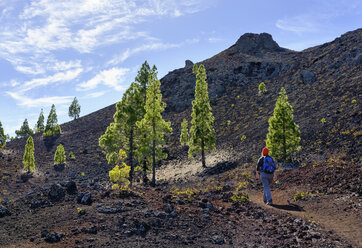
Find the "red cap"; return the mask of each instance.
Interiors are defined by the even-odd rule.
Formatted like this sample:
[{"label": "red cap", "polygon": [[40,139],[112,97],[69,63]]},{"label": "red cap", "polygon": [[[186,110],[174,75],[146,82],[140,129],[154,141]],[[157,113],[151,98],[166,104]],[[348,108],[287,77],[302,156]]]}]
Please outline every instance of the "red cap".
[{"label": "red cap", "polygon": [[269,152],[268,148],[264,147],[266,148],[263,148],[262,152],[263,156],[269,155],[268,154]]}]

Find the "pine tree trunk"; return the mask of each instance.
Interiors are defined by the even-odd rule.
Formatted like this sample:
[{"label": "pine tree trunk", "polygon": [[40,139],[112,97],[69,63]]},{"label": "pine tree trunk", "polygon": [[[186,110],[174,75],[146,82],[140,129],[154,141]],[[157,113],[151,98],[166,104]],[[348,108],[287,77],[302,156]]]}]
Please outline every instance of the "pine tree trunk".
[{"label": "pine tree trunk", "polygon": [[132,187],[133,179],[134,170],[133,159],[133,127],[131,127],[129,141],[130,146],[129,155],[130,170],[129,175],[130,184]]},{"label": "pine tree trunk", "polygon": [[201,148],[202,162],[202,167],[205,168],[206,168],[205,155],[204,146],[204,142],[203,138],[201,144]]},{"label": "pine tree trunk", "polygon": [[285,125],[283,121],[283,162],[285,162],[286,158],[286,139],[285,130],[285,128],[286,130]]},{"label": "pine tree trunk", "polygon": [[145,186],[148,182],[147,173],[147,162],[145,157],[143,160],[143,183]]},{"label": "pine tree trunk", "polygon": [[153,137],[152,154],[152,174],[153,172],[152,177],[152,186],[155,187],[155,168],[156,170],[155,166],[156,162],[155,159],[155,155],[156,139],[156,130],[155,121],[153,118]]}]

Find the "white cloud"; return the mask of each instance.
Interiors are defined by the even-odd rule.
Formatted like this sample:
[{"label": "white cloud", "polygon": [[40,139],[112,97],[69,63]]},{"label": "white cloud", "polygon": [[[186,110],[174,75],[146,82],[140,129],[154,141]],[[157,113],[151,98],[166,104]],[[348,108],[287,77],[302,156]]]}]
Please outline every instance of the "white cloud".
[{"label": "white cloud", "polygon": [[130,49],[126,49],[123,53],[113,56],[113,58],[107,62],[107,65],[117,65],[123,62],[133,55],[143,52],[148,51],[158,51],[167,50],[173,48],[178,48],[183,46],[186,44],[191,44],[199,42],[199,39],[192,39],[190,40],[186,40],[185,42],[177,43],[171,43],[155,42],[144,44],[141,46]]},{"label": "white cloud", "polygon": [[118,91],[126,90],[125,89],[125,87],[121,84],[123,83],[125,79],[125,75],[130,71],[128,68],[118,68],[114,67],[110,69],[102,71],[94,77],[86,82],[84,82],[78,85],[78,90],[81,91],[86,91],[94,89],[100,84],[103,84],[112,88]]},{"label": "white cloud", "polygon": [[20,91],[22,92],[26,92],[40,86],[45,86],[49,84],[54,83],[68,81],[72,80],[78,77],[79,75],[83,70],[82,68],[78,68],[78,69],[66,71],[67,72],[61,72],[54,74],[54,75],[43,78],[36,78],[24,83],[20,86]]},{"label": "white cloud", "polygon": [[213,43],[215,43],[223,41],[223,39],[221,38],[214,37],[210,37],[209,39],[208,37],[208,42]]},{"label": "white cloud", "polygon": [[276,27],[283,30],[290,31],[300,34],[306,32],[315,32],[319,30],[319,24],[312,19],[309,15],[300,15],[302,16],[298,16],[287,18],[279,19],[276,23]]},{"label": "white cloud", "polygon": [[99,91],[101,92],[96,92],[88,94],[85,96],[83,97],[87,99],[97,98],[102,96],[106,93],[108,92],[106,91]]},{"label": "white cloud", "polygon": [[34,98],[30,98],[20,93],[7,91],[6,93],[14,99],[18,101],[18,105],[20,106],[33,107],[38,107],[49,106],[53,104],[62,104],[69,103],[73,100],[73,96],[58,96],[50,97]]}]

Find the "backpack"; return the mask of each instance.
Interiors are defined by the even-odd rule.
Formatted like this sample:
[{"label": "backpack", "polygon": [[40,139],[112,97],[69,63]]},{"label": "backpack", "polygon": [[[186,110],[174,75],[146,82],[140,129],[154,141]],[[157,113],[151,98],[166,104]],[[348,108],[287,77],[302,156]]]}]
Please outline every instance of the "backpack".
[{"label": "backpack", "polygon": [[274,172],[276,168],[273,158],[269,156],[264,156],[264,159],[262,171],[266,173],[274,173]]}]

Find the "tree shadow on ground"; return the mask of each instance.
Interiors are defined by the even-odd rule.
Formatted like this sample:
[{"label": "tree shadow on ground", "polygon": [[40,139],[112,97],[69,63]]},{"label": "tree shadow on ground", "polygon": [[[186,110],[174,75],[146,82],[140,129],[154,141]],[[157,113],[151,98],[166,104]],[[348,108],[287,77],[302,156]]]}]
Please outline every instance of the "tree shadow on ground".
[{"label": "tree shadow on ground", "polygon": [[55,136],[45,137],[44,136],[43,142],[44,140],[44,144],[47,150],[47,152],[50,152],[54,146],[57,140],[60,136],[61,135],[53,135]]},{"label": "tree shadow on ground", "polygon": [[303,208],[295,204],[282,205],[276,204],[272,204],[271,206],[277,209],[288,211],[290,211],[303,212],[304,210]]}]

